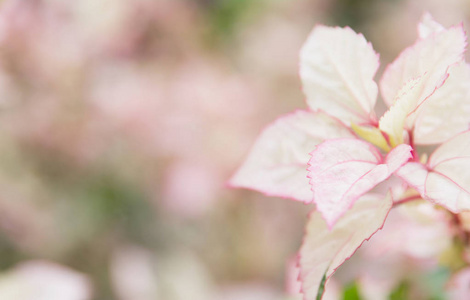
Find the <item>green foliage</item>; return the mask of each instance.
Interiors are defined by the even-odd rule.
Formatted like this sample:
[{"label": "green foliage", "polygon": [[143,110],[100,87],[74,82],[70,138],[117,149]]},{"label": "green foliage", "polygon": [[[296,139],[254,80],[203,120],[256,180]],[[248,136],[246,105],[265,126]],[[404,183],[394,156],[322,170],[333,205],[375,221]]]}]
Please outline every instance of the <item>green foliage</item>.
[{"label": "green foliage", "polygon": [[359,293],[359,289],[357,285],[357,283],[353,282],[345,287],[343,293],[343,300],[361,300],[360,294]]},{"label": "green foliage", "polygon": [[445,291],[445,285],[449,278],[450,272],[447,268],[441,267],[431,272],[424,274],[421,277],[417,278],[417,282],[413,281],[413,282],[406,280],[400,283],[392,292],[389,297],[390,300],[413,300],[413,291],[419,290],[419,294],[426,295],[424,299],[431,300],[446,300]]},{"label": "green foliage", "polygon": [[10,240],[2,233],[0,236],[0,270],[5,270],[24,260],[28,258],[25,254],[21,252],[16,249],[14,244],[12,244]]},{"label": "green foliage", "polygon": [[225,0],[223,1],[217,1],[214,5],[210,12],[211,18],[213,23],[214,29],[218,31],[219,34],[224,34],[231,33],[234,27],[239,20],[250,6],[252,0]]},{"label": "green foliage", "polygon": [[404,300],[409,299],[409,294],[410,286],[408,282],[404,281],[405,282],[400,283],[392,292],[389,297],[390,300]]},{"label": "green foliage", "polygon": [[361,26],[365,21],[370,20],[371,16],[375,13],[373,10],[374,4],[377,4],[377,2],[398,2],[402,0],[378,0],[380,1],[372,0],[339,0],[334,7],[333,15],[334,17],[334,23],[343,26],[349,26],[353,28],[357,28]]},{"label": "green foliage", "polygon": [[429,300],[445,300],[446,298],[444,291],[445,291],[445,286],[450,276],[450,271],[446,268],[441,267],[432,272],[424,274],[424,289],[428,291],[431,296]]},{"label": "green foliage", "polygon": [[233,36],[237,26],[243,22],[243,20],[264,0],[218,0],[212,2],[207,9],[207,18],[209,22],[209,34],[208,38],[210,43],[223,43]]},{"label": "green foliage", "polygon": [[126,234],[128,238],[143,242],[148,238],[147,234],[147,229],[153,218],[152,208],[142,191],[130,182],[126,182],[110,174],[105,174],[101,176],[98,175],[81,187],[82,194],[79,196],[84,205],[84,208],[89,216],[94,216],[94,221],[101,224],[94,223],[97,227],[107,231],[117,227],[121,232]]}]

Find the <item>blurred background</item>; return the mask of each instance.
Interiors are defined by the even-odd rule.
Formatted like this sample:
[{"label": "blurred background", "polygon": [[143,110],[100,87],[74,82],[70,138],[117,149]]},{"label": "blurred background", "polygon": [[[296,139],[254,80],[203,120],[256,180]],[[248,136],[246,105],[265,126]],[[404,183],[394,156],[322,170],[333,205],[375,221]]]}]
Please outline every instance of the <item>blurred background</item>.
[{"label": "blurred background", "polygon": [[[470,3],[465,0],[137,0],[2,0],[0,7],[0,300],[76,300],[107,299],[130,300],[299,300],[294,259],[300,244],[309,207],[292,201],[266,197],[254,192],[226,189],[225,183],[243,161],[260,130],[280,115],[305,106],[297,71],[299,49],[315,24],[349,26],[365,35],[381,55],[382,67],[416,39],[416,25],[424,11],[430,11],[438,21],[447,26],[463,21],[469,25]],[[340,291],[335,297],[359,297],[345,295],[355,290]]]}]

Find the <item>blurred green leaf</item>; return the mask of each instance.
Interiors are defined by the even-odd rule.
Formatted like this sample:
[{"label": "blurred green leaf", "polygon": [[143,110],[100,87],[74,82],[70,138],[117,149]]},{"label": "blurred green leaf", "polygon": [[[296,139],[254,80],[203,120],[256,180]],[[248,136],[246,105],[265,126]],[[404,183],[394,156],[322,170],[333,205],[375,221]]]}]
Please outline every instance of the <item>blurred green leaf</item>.
[{"label": "blurred green leaf", "polygon": [[234,35],[236,28],[247,17],[249,13],[253,11],[264,0],[217,0],[215,1],[211,1],[207,8],[207,18],[209,21],[209,42],[214,44],[217,43],[224,43]]},{"label": "blurred green leaf", "polygon": [[343,295],[343,300],[362,300],[361,296],[360,298],[359,290],[357,285],[358,284],[354,282],[354,283],[347,285],[344,290]]},{"label": "blurred green leaf", "polygon": [[451,274],[447,268],[442,267],[430,272],[424,274],[424,282],[425,288],[431,296],[429,300],[445,300],[446,296],[444,292],[445,290],[445,286]]},{"label": "blurred green leaf", "polygon": [[1,232],[0,237],[0,270],[5,270],[12,267],[16,264],[27,258],[25,254],[24,254],[16,248],[14,244],[12,244]]},{"label": "blurred green leaf", "polygon": [[334,9],[333,14],[333,18],[334,24],[342,26],[349,26],[354,29],[359,30],[364,23],[371,19],[371,18],[375,12],[374,7],[377,3],[384,2],[399,2],[403,0],[400,0],[338,0],[333,7]]},{"label": "blurred green leaf", "polygon": [[409,291],[410,287],[409,283],[404,281],[405,282],[400,283],[392,292],[389,297],[390,300],[404,300],[409,299],[408,294],[409,296]]}]

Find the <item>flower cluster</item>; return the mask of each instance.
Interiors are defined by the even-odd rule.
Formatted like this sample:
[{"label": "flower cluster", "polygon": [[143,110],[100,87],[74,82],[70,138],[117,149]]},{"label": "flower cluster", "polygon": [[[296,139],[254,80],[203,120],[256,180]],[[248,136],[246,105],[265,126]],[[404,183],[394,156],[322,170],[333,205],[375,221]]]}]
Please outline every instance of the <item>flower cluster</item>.
[{"label": "flower cluster", "polygon": [[[425,13],[418,27],[419,37],[415,44],[404,50],[394,62],[387,66],[379,84],[382,98],[389,109],[378,119],[374,111],[379,89],[374,80],[379,64],[379,57],[363,36],[348,28],[333,28],[319,25],[315,27],[301,51],[300,74],[308,108],[280,118],[263,131],[245,162],[229,182],[233,186],[254,189],[272,196],[278,196],[315,204],[315,209],[310,216],[303,245],[299,254],[300,278],[305,299],[314,299],[321,294],[325,283],[342,263],[350,257],[367,240],[383,226],[392,207],[412,201],[424,201],[445,208],[449,215],[457,216],[470,207],[470,69],[464,60],[466,37],[462,25],[445,28]],[[427,149],[433,149],[428,158]]]}]

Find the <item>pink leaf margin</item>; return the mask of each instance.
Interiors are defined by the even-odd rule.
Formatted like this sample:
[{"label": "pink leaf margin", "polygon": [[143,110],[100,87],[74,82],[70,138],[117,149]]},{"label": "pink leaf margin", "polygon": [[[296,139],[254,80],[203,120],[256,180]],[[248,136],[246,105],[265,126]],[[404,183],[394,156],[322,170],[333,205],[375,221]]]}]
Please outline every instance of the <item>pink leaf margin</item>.
[{"label": "pink leaf margin", "polygon": [[[326,288],[330,279],[334,274],[346,261],[350,259],[365,242],[370,240],[376,233],[383,229],[384,225],[393,206],[394,201],[392,192],[390,190],[385,199],[386,201],[388,197],[389,207],[386,213],[383,221],[380,226],[361,242],[359,246],[348,256],[344,258],[338,266],[334,267],[331,273],[327,276],[324,284],[325,288]],[[299,275],[297,280],[301,283],[300,291],[303,295],[303,300],[316,300],[316,294],[314,299],[309,297],[312,295],[307,295],[305,290],[304,283],[304,278],[307,277],[303,275],[301,263],[302,255],[300,250],[297,256],[297,266],[300,270]],[[305,230],[303,240],[301,246],[301,250],[306,243],[307,233],[308,235],[307,228]],[[349,241],[349,238],[337,252],[338,253],[344,248]],[[322,274],[322,278],[329,270],[331,265],[330,264]],[[310,219],[315,212],[315,210],[310,212],[308,218]],[[325,293],[325,289],[321,295],[320,300],[322,299]]]},{"label": "pink leaf margin", "polygon": [[[314,195],[312,202],[316,203],[317,210],[321,213],[322,217],[326,222],[330,231],[336,223],[345,213],[351,209],[356,201],[363,195],[371,190],[380,183],[386,180],[397,170],[413,157],[412,151],[412,147],[406,144],[399,145],[390,151],[384,158],[380,152],[376,147],[369,143],[359,139],[341,138],[328,140],[318,145],[315,150],[310,153],[311,158],[308,164],[308,176],[310,185]],[[359,144],[367,151],[375,157],[376,161],[364,161],[364,163],[376,164],[371,169],[357,179],[352,184],[340,197],[342,202],[347,201],[347,206],[340,209],[340,212],[331,214],[328,210],[322,203],[322,199],[315,199],[315,192],[316,186],[314,180],[316,179],[311,174],[315,171],[314,158],[316,152],[332,146],[337,143],[343,145],[349,143],[355,143]],[[326,168],[329,169],[337,165],[333,165]],[[355,162],[353,160],[344,162]]]}]

